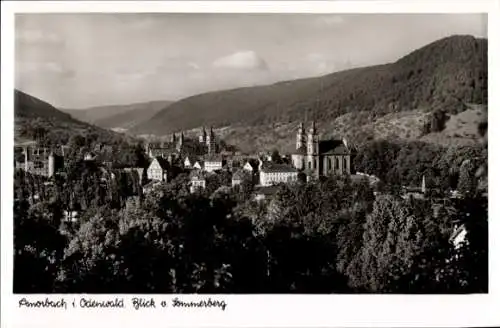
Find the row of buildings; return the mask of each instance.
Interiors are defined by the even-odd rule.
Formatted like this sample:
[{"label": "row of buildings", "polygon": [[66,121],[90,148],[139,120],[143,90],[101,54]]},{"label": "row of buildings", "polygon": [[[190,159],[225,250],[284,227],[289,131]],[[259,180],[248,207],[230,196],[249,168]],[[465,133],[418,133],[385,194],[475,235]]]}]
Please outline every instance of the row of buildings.
[{"label": "row of buildings", "polygon": [[[217,152],[217,144],[212,128],[209,134],[203,129],[198,142],[206,146],[207,150],[203,156],[188,155],[180,160],[177,155],[181,154],[184,137],[182,133],[178,142],[174,134],[170,143],[162,146],[163,151],[153,151],[148,147],[152,159],[147,171],[147,180],[158,181],[168,181],[173,175],[169,173],[176,165],[184,169],[192,170],[191,179],[191,185],[193,189],[205,187],[207,175],[223,171],[229,172],[234,176],[233,185],[239,184],[243,176],[249,177],[254,184],[262,187],[266,187],[282,183],[298,181],[299,174],[303,173],[309,180],[333,174],[352,174],[351,162],[352,150],[348,145],[345,139],[339,140],[332,139],[320,141],[316,126],[313,121],[307,136],[302,122],[299,126],[296,137],[296,151],[290,156],[284,156],[278,163],[271,161],[270,156],[244,156],[233,154],[224,154]],[[173,146],[178,145],[174,152]]]}]

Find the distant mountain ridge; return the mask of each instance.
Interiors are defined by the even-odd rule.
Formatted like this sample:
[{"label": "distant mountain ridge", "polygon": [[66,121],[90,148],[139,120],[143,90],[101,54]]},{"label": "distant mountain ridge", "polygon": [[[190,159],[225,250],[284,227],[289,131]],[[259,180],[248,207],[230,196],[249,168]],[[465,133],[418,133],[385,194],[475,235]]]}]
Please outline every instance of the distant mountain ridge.
[{"label": "distant mountain ridge", "polygon": [[370,121],[391,113],[418,109],[431,110],[439,108],[452,113],[458,113],[465,109],[468,104],[487,104],[487,40],[468,36],[460,35],[445,38],[434,42],[412,52],[393,63],[347,70],[319,77],[282,82],[270,85],[211,92],[186,98],[169,105],[167,109],[161,110],[149,120],[132,128],[130,132],[138,134],[150,134],[163,135],[176,131],[210,125],[217,127],[238,125],[245,126],[260,126],[281,122],[290,123],[302,120],[332,121],[343,115],[351,113],[363,113]]},{"label": "distant mountain ridge", "polygon": [[103,128],[119,128],[128,129],[149,119],[155,115],[159,111],[165,108],[173,102],[170,101],[152,101],[146,102],[121,105],[100,106],[77,110],[71,109],[61,109],[61,110],[82,121],[93,124]]},{"label": "distant mountain ridge", "polygon": [[14,132],[15,142],[36,141],[42,141],[47,144],[66,144],[72,136],[77,135],[97,137],[111,142],[115,140],[130,139],[130,138],[92,125],[75,119],[70,115],[59,110],[50,104],[37,98],[18,90],[14,90]]}]

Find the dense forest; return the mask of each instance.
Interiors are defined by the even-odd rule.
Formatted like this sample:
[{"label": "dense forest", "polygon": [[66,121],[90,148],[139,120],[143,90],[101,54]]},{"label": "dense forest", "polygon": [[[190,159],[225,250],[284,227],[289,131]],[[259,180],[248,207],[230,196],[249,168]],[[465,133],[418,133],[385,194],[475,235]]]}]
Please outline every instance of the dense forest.
[{"label": "dense forest", "polygon": [[[445,150],[426,145],[379,142],[358,157],[355,164],[381,176],[382,185],[371,186],[367,179],[355,182],[348,176],[333,176],[313,182],[281,185],[275,195],[262,203],[252,198],[252,183],[227,188],[230,176],[214,175],[203,192],[189,193],[188,175],[183,174],[143,195],[137,176],[115,172],[115,179],[102,179],[111,173],[89,163],[75,162],[67,166],[63,177],[50,181],[18,171],[15,178],[14,227],[15,231],[14,292],[23,293],[294,293],[478,293],[488,292],[487,197],[480,180],[487,177],[482,149]],[[429,190],[426,199],[401,198],[397,186],[419,182],[421,173],[437,174],[429,179],[436,188]],[[458,223],[467,227],[467,240],[458,250],[449,240]],[[458,176],[448,175],[465,197],[453,199],[442,196],[451,186],[437,181],[447,181],[446,174],[458,170]],[[78,222],[65,222],[65,210],[80,210]],[[400,161],[416,149],[418,154],[405,161]],[[467,160],[477,155],[476,163],[472,164]]]},{"label": "dense forest", "polygon": [[430,111],[438,109],[455,114],[465,109],[468,103],[487,104],[487,39],[475,39],[471,36],[452,36],[437,41],[413,52],[393,63],[383,65],[353,69],[334,73],[321,77],[282,82],[271,85],[212,92],[186,98],[172,104],[149,120],[133,129],[133,133],[144,133],[165,134],[182,129],[190,129],[205,125],[224,126],[238,124],[246,126],[266,124],[276,122],[295,122],[308,117],[319,121],[332,120],[345,113],[365,113],[373,119],[388,113],[404,111],[422,108]]}]

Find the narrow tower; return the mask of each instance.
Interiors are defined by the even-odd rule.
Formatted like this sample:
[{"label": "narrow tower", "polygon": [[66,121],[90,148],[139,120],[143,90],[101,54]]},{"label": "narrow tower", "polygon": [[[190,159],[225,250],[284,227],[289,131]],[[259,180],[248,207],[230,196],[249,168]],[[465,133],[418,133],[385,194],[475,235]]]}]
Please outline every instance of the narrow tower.
[{"label": "narrow tower", "polygon": [[177,151],[180,152],[181,152],[183,146],[184,140],[184,135],[182,131],[180,137],[176,146]]},{"label": "narrow tower", "polygon": [[426,192],[426,187],[425,174],[422,178],[422,182],[421,191],[424,195]]},{"label": "narrow tower", "polygon": [[55,156],[54,152],[52,152],[49,154],[48,161],[48,177],[53,177],[55,173]]},{"label": "narrow tower", "polygon": [[202,129],[202,131],[199,137],[199,143],[206,144],[207,134],[204,126]]},{"label": "narrow tower", "polygon": [[207,142],[208,152],[209,154],[213,154],[216,153],[216,148],[215,137],[212,126],[210,129],[209,135],[208,133],[206,144]]},{"label": "narrow tower", "polygon": [[315,121],[313,121],[312,125],[309,131],[307,142],[307,154],[310,155],[317,155],[319,152],[318,146],[319,140],[316,128]]},{"label": "narrow tower", "polygon": [[313,173],[316,178],[319,176],[320,169],[319,164],[319,140],[316,129],[315,122],[314,120],[309,131],[307,142],[307,168]]},{"label": "narrow tower", "polygon": [[299,126],[299,127],[296,138],[296,149],[299,149],[305,146],[305,136],[304,129],[302,121]]}]

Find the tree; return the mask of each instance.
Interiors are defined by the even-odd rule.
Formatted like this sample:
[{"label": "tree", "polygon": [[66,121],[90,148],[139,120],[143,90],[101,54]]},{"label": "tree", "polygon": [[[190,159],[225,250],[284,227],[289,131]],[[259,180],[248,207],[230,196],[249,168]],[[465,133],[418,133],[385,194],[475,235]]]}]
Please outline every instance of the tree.
[{"label": "tree", "polygon": [[14,202],[14,293],[49,293],[53,292],[54,283],[58,266],[66,243],[65,239],[58,231],[62,215],[59,203],[49,203],[41,202],[35,205],[30,208],[27,199],[21,198]]},{"label": "tree", "polygon": [[278,164],[282,163],[282,159],[280,153],[279,155],[279,151],[275,149],[272,153],[271,156],[271,161],[274,163]]},{"label": "tree", "polygon": [[475,176],[476,168],[472,160],[465,160],[460,167],[458,185],[457,187],[460,192],[465,194],[467,193],[471,193],[475,191],[477,185],[477,181]]}]

